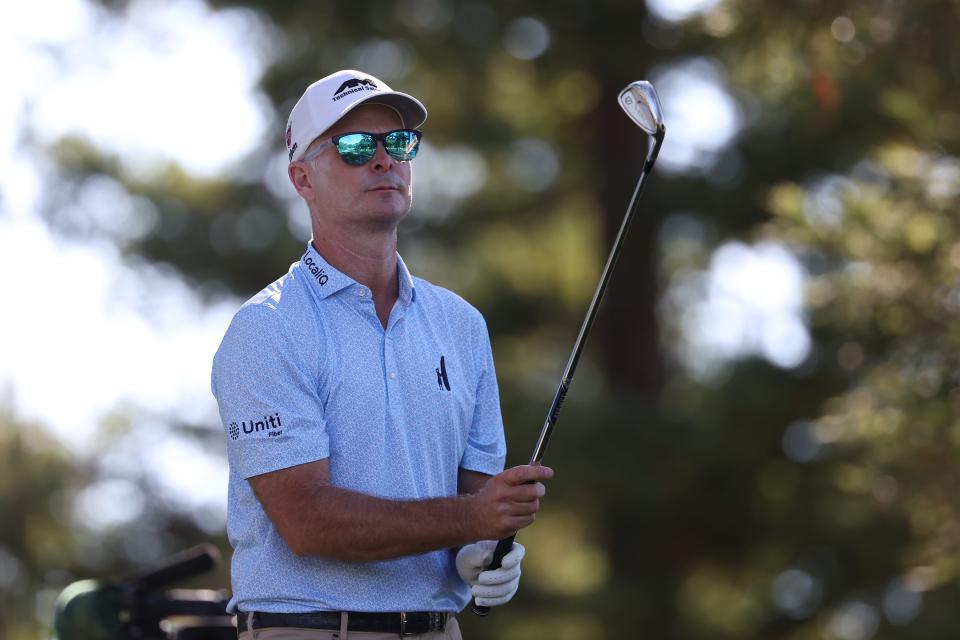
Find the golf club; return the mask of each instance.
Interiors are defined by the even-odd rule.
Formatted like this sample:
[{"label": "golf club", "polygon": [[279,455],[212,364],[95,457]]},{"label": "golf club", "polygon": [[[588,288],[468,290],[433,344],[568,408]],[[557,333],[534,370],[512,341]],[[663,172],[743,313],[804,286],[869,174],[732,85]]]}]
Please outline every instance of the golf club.
[{"label": "golf club", "polygon": [[[560,383],[540,433],[529,464],[535,464],[541,461],[571,383],[575,370],[596,315],[599,304],[621,251],[629,227],[637,211],[639,199],[648,176],[657,158],[665,136],[665,128],[662,112],[656,90],[650,82],[641,80],[630,83],[618,96],[618,102],[625,112],[644,132],[653,137],[653,144],[648,146],[648,153],[641,173],[598,285],[594,294]],[[500,568],[503,557],[511,550],[516,534],[499,541],[487,570]],[[490,607],[478,606],[474,603],[472,610],[478,616],[489,615]]]}]

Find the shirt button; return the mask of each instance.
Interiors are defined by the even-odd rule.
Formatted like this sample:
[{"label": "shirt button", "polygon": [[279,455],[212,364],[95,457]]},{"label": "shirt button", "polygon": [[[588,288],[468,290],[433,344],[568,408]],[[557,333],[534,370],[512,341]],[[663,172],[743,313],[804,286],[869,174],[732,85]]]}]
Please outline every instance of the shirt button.
[{"label": "shirt button", "polygon": [[391,379],[395,379],[396,377],[396,373],[394,372],[390,372],[389,374],[389,378]]}]

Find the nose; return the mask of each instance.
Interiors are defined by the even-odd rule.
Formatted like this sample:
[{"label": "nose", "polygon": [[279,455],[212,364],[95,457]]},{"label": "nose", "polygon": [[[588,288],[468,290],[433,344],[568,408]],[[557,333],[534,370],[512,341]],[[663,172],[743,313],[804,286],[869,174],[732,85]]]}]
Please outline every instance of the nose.
[{"label": "nose", "polygon": [[376,142],[376,151],[373,157],[369,163],[369,165],[374,172],[382,173],[392,168],[396,160],[387,153],[383,141],[381,140]]}]

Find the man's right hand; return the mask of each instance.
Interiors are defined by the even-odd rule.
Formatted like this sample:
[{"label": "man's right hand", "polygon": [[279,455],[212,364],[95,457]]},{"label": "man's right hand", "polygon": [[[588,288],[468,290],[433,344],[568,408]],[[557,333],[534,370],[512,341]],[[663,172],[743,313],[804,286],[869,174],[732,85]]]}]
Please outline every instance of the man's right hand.
[{"label": "man's right hand", "polygon": [[508,537],[532,523],[539,508],[539,499],[545,495],[545,488],[541,481],[550,480],[555,474],[551,468],[539,465],[523,465],[508,469],[492,477],[475,493],[471,496],[476,534],[478,540],[496,540]]}]

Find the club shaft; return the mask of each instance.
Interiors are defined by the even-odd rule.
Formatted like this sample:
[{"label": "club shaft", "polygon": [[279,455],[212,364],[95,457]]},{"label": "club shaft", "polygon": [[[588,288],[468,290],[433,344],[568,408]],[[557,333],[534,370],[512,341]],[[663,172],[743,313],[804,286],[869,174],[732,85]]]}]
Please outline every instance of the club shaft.
[{"label": "club shaft", "polygon": [[[598,308],[624,244],[627,233],[639,207],[639,200],[648,177],[659,153],[663,140],[662,129],[654,138],[654,142],[647,155],[643,170],[638,180],[625,216],[621,224],[594,295],[586,314],[545,421],[540,431],[537,442],[530,460],[530,464],[536,464],[542,460],[568,391],[581,355],[597,314]],[[501,567],[502,560],[512,547],[516,533],[499,541],[487,571]],[[474,602],[472,609],[477,616],[489,615],[490,607],[477,606]]]},{"label": "club shaft", "polygon": [[643,170],[639,178],[626,213],[623,219],[608,258],[600,280],[586,314],[547,416],[540,433],[530,460],[530,464],[539,463],[542,459],[571,383],[581,355],[597,315],[600,302],[611,278],[613,270],[620,255],[629,229],[639,207],[640,197],[658,153],[663,140],[662,136],[657,136],[654,143],[647,156]]}]

